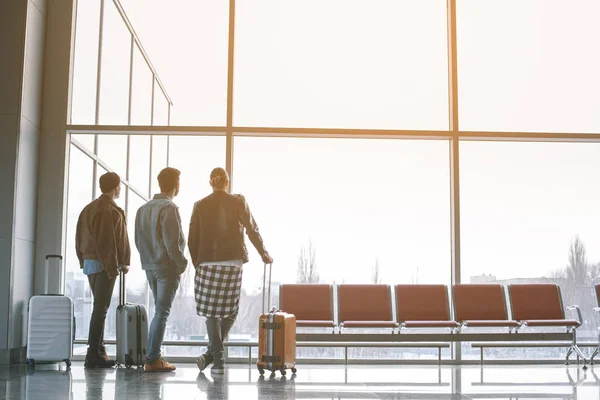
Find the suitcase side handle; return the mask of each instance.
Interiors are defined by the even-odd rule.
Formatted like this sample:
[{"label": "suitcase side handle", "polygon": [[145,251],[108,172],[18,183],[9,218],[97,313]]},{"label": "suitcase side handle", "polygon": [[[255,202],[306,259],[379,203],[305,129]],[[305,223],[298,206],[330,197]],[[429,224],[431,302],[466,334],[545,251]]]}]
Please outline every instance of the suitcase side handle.
[{"label": "suitcase side handle", "polygon": [[[263,281],[263,290],[262,305],[262,309],[263,313],[267,313],[271,307],[271,288],[272,268],[272,264],[267,264],[269,265],[268,286],[266,285],[267,271],[267,265],[265,262],[264,266]],[[268,289],[268,299],[267,301],[268,305],[266,310],[265,308],[265,293]]]}]

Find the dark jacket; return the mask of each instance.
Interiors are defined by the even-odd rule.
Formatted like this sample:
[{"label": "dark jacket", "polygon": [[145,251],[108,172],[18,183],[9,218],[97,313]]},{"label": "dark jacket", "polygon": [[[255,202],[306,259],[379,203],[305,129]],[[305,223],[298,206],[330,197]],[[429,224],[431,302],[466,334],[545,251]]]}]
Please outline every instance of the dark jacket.
[{"label": "dark jacket", "polygon": [[96,260],[102,263],[109,276],[114,277],[118,275],[118,265],[130,266],[130,247],[124,211],[107,195],[101,195],[98,199],[93,201],[83,209],[78,220],[76,234],[76,252],[82,269],[84,259]]},{"label": "dark jacket", "polygon": [[188,244],[193,264],[197,268],[200,263],[224,261],[241,259],[244,263],[248,262],[248,253],[244,240],[244,227],[250,240],[263,259],[268,255],[257,225],[243,196],[230,194],[224,191],[216,191],[210,195],[195,203],[190,223],[190,229],[188,239]]}]

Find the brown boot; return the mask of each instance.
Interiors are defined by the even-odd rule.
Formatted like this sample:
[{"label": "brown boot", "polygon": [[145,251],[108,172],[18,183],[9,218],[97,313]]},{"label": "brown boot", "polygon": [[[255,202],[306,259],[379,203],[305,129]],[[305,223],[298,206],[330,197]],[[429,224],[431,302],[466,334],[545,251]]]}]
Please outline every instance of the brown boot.
[{"label": "brown boot", "polygon": [[111,360],[107,354],[106,346],[103,345],[99,346],[99,347],[98,354],[99,352],[99,357],[106,365],[110,365],[110,367],[114,366],[116,364],[114,360]]},{"label": "brown boot", "polygon": [[144,371],[149,372],[171,372],[176,370],[176,366],[167,362],[161,356],[157,360],[151,361],[146,363],[144,367]]},{"label": "brown boot", "polygon": [[100,354],[99,349],[94,349],[88,348],[87,354],[85,359],[84,368],[111,368],[115,366],[115,362],[109,359],[104,359]]}]

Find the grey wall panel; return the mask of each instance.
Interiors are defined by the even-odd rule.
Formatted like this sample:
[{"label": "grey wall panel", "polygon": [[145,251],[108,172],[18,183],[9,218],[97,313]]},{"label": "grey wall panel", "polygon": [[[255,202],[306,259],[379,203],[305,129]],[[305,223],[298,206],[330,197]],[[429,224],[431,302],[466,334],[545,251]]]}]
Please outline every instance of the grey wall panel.
[{"label": "grey wall panel", "polygon": [[0,114],[18,114],[21,96],[22,68],[23,64],[25,25],[26,17],[26,9],[27,1],[12,0],[10,1],[0,1],[0,42],[0,83]]},{"label": "grey wall panel", "polygon": [[21,123],[21,129],[19,143],[17,175],[17,191],[15,213],[15,237],[34,242],[35,238],[38,174],[39,156],[39,142],[40,130],[27,119],[23,117]]},{"label": "grey wall panel", "polygon": [[[12,236],[13,220],[14,196],[17,150],[17,137],[19,126],[19,118],[15,115],[0,115],[0,186],[3,190],[0,196],[0,239],[10,240]],[[0,257],[9,255],[0,254]]]},{"label": "grey wall panel", "polygon": [[23,80],[23,90],[22,115],[39,127],[41,126],[43,78],[45,46],[45,40],[46,20],[37,7],[30,5],[27,12],[27,26],[24,73]]},{"label": "grey wall panel", "polygon": [[30,0],[30,1],[41,13],[44,17],[44,19],[47,15],[48,0]]},{"label": "grey wall panel", "polygon": [[10,280],[11,256],[11,239],[0,239],[0,307],[0,350],[8,348],[9,316],[9,307],[8,307],[10,295],[8,288]]},{"label": "grey wall panel", "polygon": [[24,317],[28,301],[33,292],[34,258],[34,254],[35,244],[30,241],[19,239],[15,239],[14,246],[14,252],[12,284],[12,295],[9,325],[8,348],[16,348],[25,346],[24,329]]}]

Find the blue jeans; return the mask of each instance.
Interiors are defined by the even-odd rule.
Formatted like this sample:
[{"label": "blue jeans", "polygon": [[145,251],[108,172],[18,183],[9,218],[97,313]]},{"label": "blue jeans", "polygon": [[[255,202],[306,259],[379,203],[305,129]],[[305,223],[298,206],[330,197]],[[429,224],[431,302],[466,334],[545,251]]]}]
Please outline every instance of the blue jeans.
[{"label": "blue jeans", "polygon": [[180,282],[180,276],[175,269],[166,269],[162,270],[146,270],[147,279],[155,301],[155,313],[149,329],[149,349],[147,357],[148,363],[161,357],[161,348],[165,332],[166,323],[169,316],[172,304]]}]

